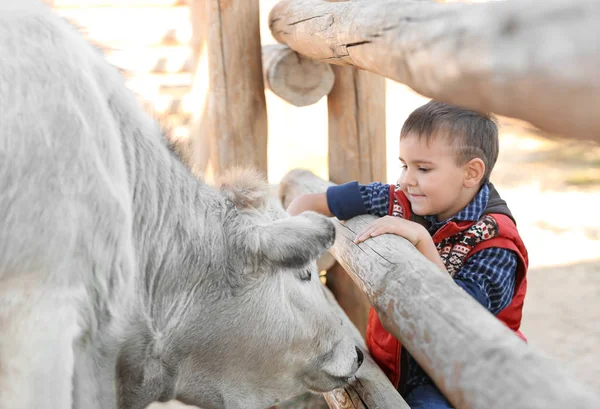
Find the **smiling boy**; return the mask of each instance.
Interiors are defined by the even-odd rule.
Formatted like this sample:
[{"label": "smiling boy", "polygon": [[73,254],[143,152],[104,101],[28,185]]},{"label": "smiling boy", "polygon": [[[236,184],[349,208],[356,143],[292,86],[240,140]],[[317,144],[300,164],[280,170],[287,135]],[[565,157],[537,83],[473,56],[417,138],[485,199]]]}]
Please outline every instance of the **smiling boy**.
[{"label": "smiling boy", "polygon": [[[509,209],[489,180],[499,152],[498,129],[494,120],[489,116],[432,100],[413,112],[404,123],[400,137],[400,160],[402,171],[396,186],[377,182],[362,186],[356,182],[330,187],[326,193],[302,195],[292,202],[287,210],[292,216],[309,209],[343,220],[362,214],[370,214],[381,217],[357,235],[355,242],[359,243],[372,237],[387,233],[395,234],[406,238],[428,259],[450,274],[456,283],[507,326],[522,336],[519,331],[526,288],[527,253]],[[372,356],[413,409],[431,409],[452,408],[449,403],[418,364],[393,336],[385,331],[373,309],[371,309],[367,329],[367,344]]]}]

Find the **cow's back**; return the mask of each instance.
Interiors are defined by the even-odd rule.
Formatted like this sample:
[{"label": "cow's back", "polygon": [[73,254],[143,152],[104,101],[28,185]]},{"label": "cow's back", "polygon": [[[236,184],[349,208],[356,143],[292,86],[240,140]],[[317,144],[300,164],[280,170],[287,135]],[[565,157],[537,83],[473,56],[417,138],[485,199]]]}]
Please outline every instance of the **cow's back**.
[{"label": "cow's back", "polygon": [[[0,213],[3,219],[0,225],[0,323],[0,360],[6,365],[0,376],[0,383],[12,392],[0,391],[3,398],[0,408],[34,407],[46,392],[49,399],[66,404],[70,402],[74,367],[81,350],[73,345],[86,345],[98,342],[96,336],[126,298],[123,293],[131,289],[134,258],[131,242],[131,201],[118,126],[109,111],[110,81],[122,81],[115,70],[103,62],[98,51],[87,45],[74,29],[38,2],[0,0]],[[34,383],[24,378],[33,364],[54,373],[39,373]],[[53,344],[60,344],[53,352],[44,349]],[[51,361],[47,363],[49,352],[55,353]]]},{"label": "cow's back", "polygon": [[[111,117],[106,96],[99,87],[97,67],[91,64],[99,59],[98,53],[78,37],[73,29],[57,17],[44,12],[44,7],[27,6],[28,2],[0,1],[0,22],[0,211],[5,217],[0,230],[0,277],[5,278],[17,273],[17,269],[26,269],[32,272],[47,268],[59,269],[64,265],[67,254],[73,254],[82,240],[93,239],[89,234],[101,227],[122,226],[130,221],[130,202],[117,125]],[[76,254],[75,258],[86,258],[86,254]],[[78,280],[81,276],[68,278]]]}]

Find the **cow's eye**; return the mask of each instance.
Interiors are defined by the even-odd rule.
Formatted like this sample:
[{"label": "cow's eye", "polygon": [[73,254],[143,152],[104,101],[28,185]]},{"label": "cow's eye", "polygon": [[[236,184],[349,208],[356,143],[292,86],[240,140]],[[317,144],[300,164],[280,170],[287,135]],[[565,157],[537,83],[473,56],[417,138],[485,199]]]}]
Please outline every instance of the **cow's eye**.
[{"label": "cow's eye", "polygon": [[312,275],[310,270],[306,270],[308,271],[303,272],[301,276],[300,275],[300,280],[303,281],[311,281],[311,277]]}]

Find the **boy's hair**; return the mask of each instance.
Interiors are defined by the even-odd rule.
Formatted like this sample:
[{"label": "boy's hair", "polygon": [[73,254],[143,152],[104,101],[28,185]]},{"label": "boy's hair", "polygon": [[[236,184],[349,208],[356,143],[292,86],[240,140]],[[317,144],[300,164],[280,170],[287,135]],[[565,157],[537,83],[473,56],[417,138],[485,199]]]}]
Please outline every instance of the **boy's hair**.
[{"label": "boy's hair", "polygon": [[482,180],[482,184],[488,181],[492,170],[496,162],[499,153],[498,128],[496,120],[491,116],[437,101],[431,101],[418,108],[409,115],[402,128],[400,137],[401,141],[410,134],[425,139],[427,143],[435,137],[441,136],[448,139],[456,154],[457,165],[462,165],[474,158],[479,158],[485,163],[485,172]]}]

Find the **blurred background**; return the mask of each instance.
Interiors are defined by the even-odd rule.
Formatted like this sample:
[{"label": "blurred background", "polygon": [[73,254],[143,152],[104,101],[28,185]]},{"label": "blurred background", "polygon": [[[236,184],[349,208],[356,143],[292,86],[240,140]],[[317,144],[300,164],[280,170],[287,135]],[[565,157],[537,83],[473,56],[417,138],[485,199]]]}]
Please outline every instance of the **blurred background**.
[{"label": "blurred background", "polygon": [[[572,141],[545,133],[522,121],[501,117],[501,153],[491,179],[509,205],[518,222],[518,228],[529,250],[530,265],[528,297],[526,301],[523,329],[531,344],[558,361],[579,379],[600,392],[600,249],[600,148],[598,144]],[[197,98],[207,86],[208,69],[205,58],[200,58],[195,80],[192,75],[197,59],[190,44],[192,37],[189,3],[177,0],[128,0],[122,4],[117,0],[53,0],[53,6],[58,12],[81,27],[90,39],[104,47],[109,60],[126,71],[129,86],[138,94],[142,102],[161,122],[172,139],[185,141],[189,135],[192,113],[201,111],[203,102]],[[268,118],[268,159],[269,181],[276,184],[290,169],[306,167],[327,180],[327,103],[325,97],[313,105],[300,108],[291,105],[266,90]],[[429,100],[388,79],[386,83],[387,182],[394,183],[400,171],[398,160],[398,136],[402,124],[410,112]],[[262,45],[274,42],[267,25],[268,13],[277,0],[260,0]],[[192,86],[201,89],[191,95]]]}]

